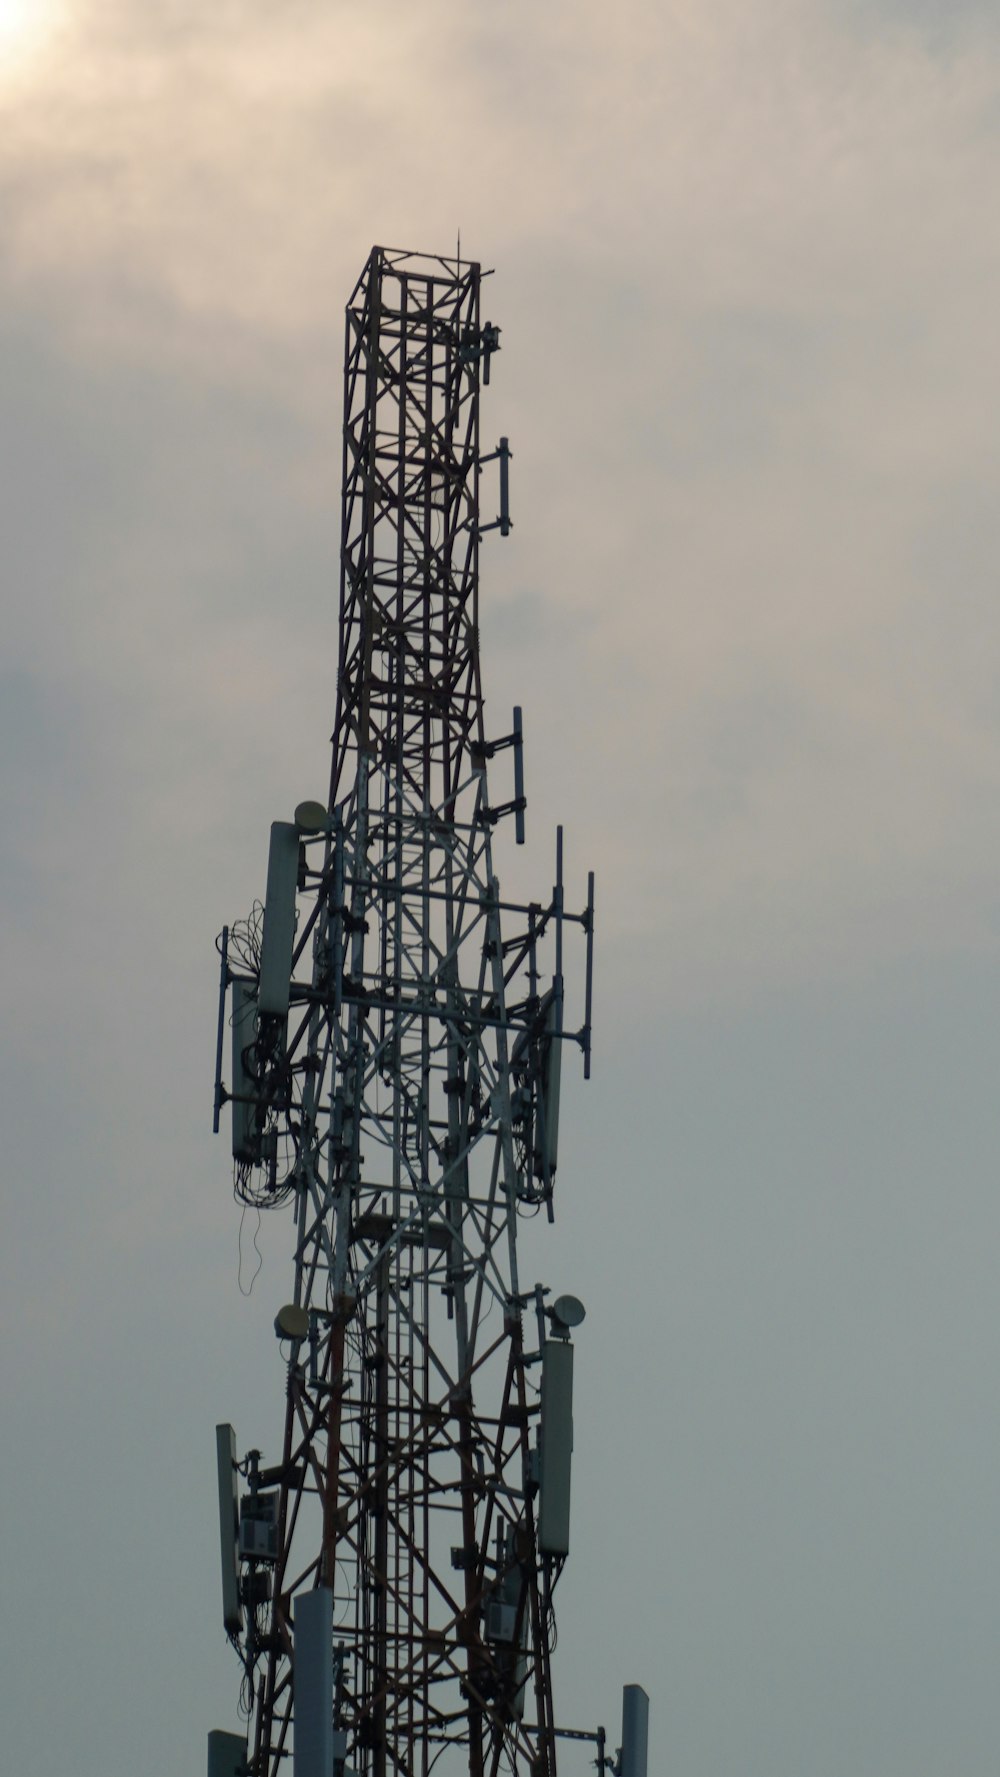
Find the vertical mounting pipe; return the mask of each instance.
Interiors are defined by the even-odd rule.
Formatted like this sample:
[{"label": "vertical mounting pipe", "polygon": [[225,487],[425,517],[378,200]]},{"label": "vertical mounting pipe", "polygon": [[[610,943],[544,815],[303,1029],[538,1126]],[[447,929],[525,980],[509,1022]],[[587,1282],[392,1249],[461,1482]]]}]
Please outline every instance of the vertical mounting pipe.
[{"label": "vertical mounting pipe", "polygon": [[584,1079],[589,1080],[591,1073],[591,1046],[592,1012],[594,922],[594,902],[595,874],[591,870],[588,874],[588,897],[586,915],[586,936],[585,1014],[584,1027]]},{"label": "vertical mounting pipe", "polygon": [[513,720],[514,774],[515,804],[515,838],[518,845],[525,844],[525,807],[524,784],[522,712],[521,706],[514,706]]},{"label": "vertical mounting pipe", "polygon": [[344,964],[344,835],[342,818],[338,811],[335,823],[333,894],[333,917],[336,923],[333,945],[333,997],[335,1018],[339,1018],[341,1014]]},{"label": "vertical mounting pipe", "polygon": [[508,537],[511,527],[509,504],[509,463],[511,454],[508,437],[501,437],[499,443],[500,483],[500,529],[501,537]]},{"label": "vertical mounting pipe", "polygon": [[225,925],[222,931],[222,940],[216,1058],[213,1133],[219,1133],[222,1098],[222,1057],[224,1037],[225,1001],[228,984],[228,952],[229,926]]},{"label": "vertical mounting pipe", "polygon": [[563,879],[563,827],[559,824],[556,831],[556,881],[554,894],[556,929],[556,977],[557,991],[561,1004],[563,969],[563,906],[564,902]]}]

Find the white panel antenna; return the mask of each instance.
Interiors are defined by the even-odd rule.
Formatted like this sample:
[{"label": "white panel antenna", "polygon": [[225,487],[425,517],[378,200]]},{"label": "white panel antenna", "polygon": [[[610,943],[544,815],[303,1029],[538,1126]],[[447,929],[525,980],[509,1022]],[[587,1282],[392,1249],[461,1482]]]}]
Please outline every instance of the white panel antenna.
[{"label": "white panel antenna", "polygon": [[542,1087],[543,1129],[540,1133],[542,1152],[542,1176],[549,1180],[556,1170],[558,1157],[558,1134],[562,1047],[561,1037],[562,1015],[561,992],[552,991],[546,1022],[547,1044],[543,1072]]},{"label": "white panel antenna", "polygon": [[291,973],[295,931],[295,905],[299,863],[299,830],[294,823],[275,822],[271,824],[266,896],[262,931],[258,1004],[261,1015],[286,1017],[289,1009]]},{"label": "white panel antenna", "polygon": [[232,1043],[232,1149],[234,1160],[259,1161],[259,1141],[255,1120],[255,1103],[256,1081],[246,1065],[246,1053],[253,1045],[256,1029],[257,1001],[252,983],[237,978],[233,980]]},{"label": "white panel antenna", "polygon": [[334,1761],[333,1692],[332,1591],[322,1587],[297,1596],[294,1609],[295,1691],[293,1777],[332,1777]]},{"label": "white panel antenna", "polygon": [[571,1464],[573,1444],[573,1346],[565,1339],[546,1340],[543,1346],[541,1396],[540,1457],[540,1503],[538,1527],[539,1550],[545,1555],[567,1556],[569,1551]]},{"label": "white panel antenna", "polygon": [[623,1686],[622,1743],[617,1777],[647,1777],[649,1698],[644,1689],[635,1683]]},{"label": "white panel antenna", "polygon": [[245,1737],[214,1729],[208,1736],[208,1777],[243,1777],[247,1770]]},{"label": "white panel antenna", "polygon": [[239,1591],[239,1567],[237,1549],[239,1510],[237,1461],[235,1432],[230,1424],[218,1424],[216,1428],[216,1442],[220,1541],[224,1623],[227,1633],[234,1636],[242,1634],[243,1614]]}]

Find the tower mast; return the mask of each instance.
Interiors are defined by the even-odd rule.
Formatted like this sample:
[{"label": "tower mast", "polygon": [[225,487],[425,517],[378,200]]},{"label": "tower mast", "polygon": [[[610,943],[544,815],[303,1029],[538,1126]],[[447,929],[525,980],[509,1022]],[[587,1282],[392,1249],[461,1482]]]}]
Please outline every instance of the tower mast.
[{"label": "tower mast", "polygon": [[[555,1777],[557,1730],[552,1699],[553,1593],[568,1551],[573,1344],[581,1304],[526,1284],[517,1271],[519,1218],[553,1210],[562,1046],[579,1045],[589,1074],[593,876],[581,914],[564,906],[561,829],[553,892],[528,906],[503,899],[494,861],[494,831],[507,818],[524,840],[521,719],[493,740],[485,732],[479,649],[479,549],[484,530],[509,531],[507,440],[483,456],[479,406],[500,331],[482,318],[480,265],[374,248],[347,306],[339,670],[330,798],[272,826],[265,906],[223,934],[220,1034],[227,989],[232,988],[232,1085],[216,1084],[216,1109],[232,1098],[236,1194],[256,1207],[285,1207],[294,1225],[294,1293],[275,1323],[288,1361],[281,1459],[264,1468],[256,1451],[238,1464],[229,1427],[218,1428],[226,1625],[242,1661],[252,1777],[279,1777],[291,1754],[295,1777],[447,1777]],[[577,1029],[564,1023],[563,950],[570,933],[582,934],[586,968]],[[501,513],[486,526],[479,517],[482,467],[495,461]],[[234,1751],[214,1735],[219,1772]],[[495,801],[489,768],[508,779]]]}]

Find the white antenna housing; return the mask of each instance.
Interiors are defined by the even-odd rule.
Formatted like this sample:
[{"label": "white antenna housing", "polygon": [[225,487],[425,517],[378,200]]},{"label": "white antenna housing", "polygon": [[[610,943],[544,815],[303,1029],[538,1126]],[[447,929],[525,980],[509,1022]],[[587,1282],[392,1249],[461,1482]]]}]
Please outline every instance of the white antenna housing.
[{"label": "white antenna housing", "polygon": [[573,1345],[564,1339],[550,1339],[543,1343],[541,1395],[540,1456],[540,1498],[538,1528],[539,1549],[545,1555],[566,1556],[569,1552],[571,1466],[573,1443]]},{"label": "white antenna housing", "polygon": [[[243,1628],[243,1612],[239,1594],[239,1569],[237,1547],[239,1516],[236,1440],[233,1426],[219,1423],[216,1428],[218,1495],[224,1626],[230,1635],[239,1635]],[[210,1766],[211,1762],[211,1739],[210,1735]]]},{"label": "white antenna housing", "polygon": [[635,1683],[623,1686],[622,1742],[619,1766],[619,1777],[647,1777],[649,1698],[644,1689]]},{"label": "white antenna housing", "polygon": [[299,859],[299,829],[294,823],[276,822],[271,824],[266,896],[262,931],[258,1003],[261,1014],[286,1017],[289,1009],[290,986],[295,929],[295,906]]},{"label": "white antenna housing", "polygon": [[546,1036],[541,1084],[542,1106],[542,1128],[540,1132],[540,1156],[541,1176],[548,1181],[556,1171],[558,1160],[558,1135],[562,1049],[561,1033],[562,1019],[561,990],[554,988],[547,997]]},{"label": "white antenna housing", "polygon": [[246,1743],[244,1737],[220,1730],[212,1730],[208,1736],[208,1777],[244,1777],[246,1770]]},{"label": "white antenna housing", "polygon": [[332,1591],[325,1586],[297,1595],[294,1608],[295,1699],[293,1777],[331,1777],[334,1764],[333,1719],[333,1678]]},{"label": "white antenna housing", "polygon": [[234,1160],[254,1160],[259,1157],[257,1134],[253,1117],[256,1082],[246,1066],[245,1052],[254,1042],[256,1028],[257,1002],[253,984],[238,978],[233,981],[232,1042],[232,1148]]}]

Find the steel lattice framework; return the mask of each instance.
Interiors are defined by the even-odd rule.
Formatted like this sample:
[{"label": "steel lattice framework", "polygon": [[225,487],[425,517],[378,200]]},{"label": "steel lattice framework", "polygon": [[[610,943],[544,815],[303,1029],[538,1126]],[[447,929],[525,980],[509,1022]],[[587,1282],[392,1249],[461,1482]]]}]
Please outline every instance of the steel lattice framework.
[{"label": "steel lattice framework", "polygon": [[[278,1777],[294,1743],[295,1600],[319,1586],[333,1593],[337,1757],[364,1777],[429,1777],[430,1772],[555,1774],[555,1737],[550,1670],[552,1593],[563,1559],[539,1546],[537,1453],[544,1293],[518,1276],[518,1217],[551,1209],[560,1057],[565,1039],[581,1046],[589,1072],[593,877],[582,915],[564,909],[560,843],[555,887],[547,901],[523,906],[502,900],[493,857],[497,822],[509,814],[521,833],[520,727],[489,742],[484,727],[479,651],[480,449],[479,393],[500,335],[482,316],[479,265],[374,249],[347,307],[339,672],[330,802],[323,820],[301,818],[294,953],[287,1015],[264,1006],[260,919],[244,922],[224,944],[223,980],[236,983],[237,1062],[232,1095],[238,1195],[258,1205],[287,1205],[295,1219],[294,1304],[281,1461],[264,1470],[254,1451],[244,1465],[251,1513],[274,1521],[274,1546],[243,1561],[240,1645],[250,1696],[249,1769],[258,1777]],[[587,977],[581,1027],[563,1028],[563,938],[569,928],[586,933]],[[509,750],[515,794],[491,804],[487,766]]]}]

